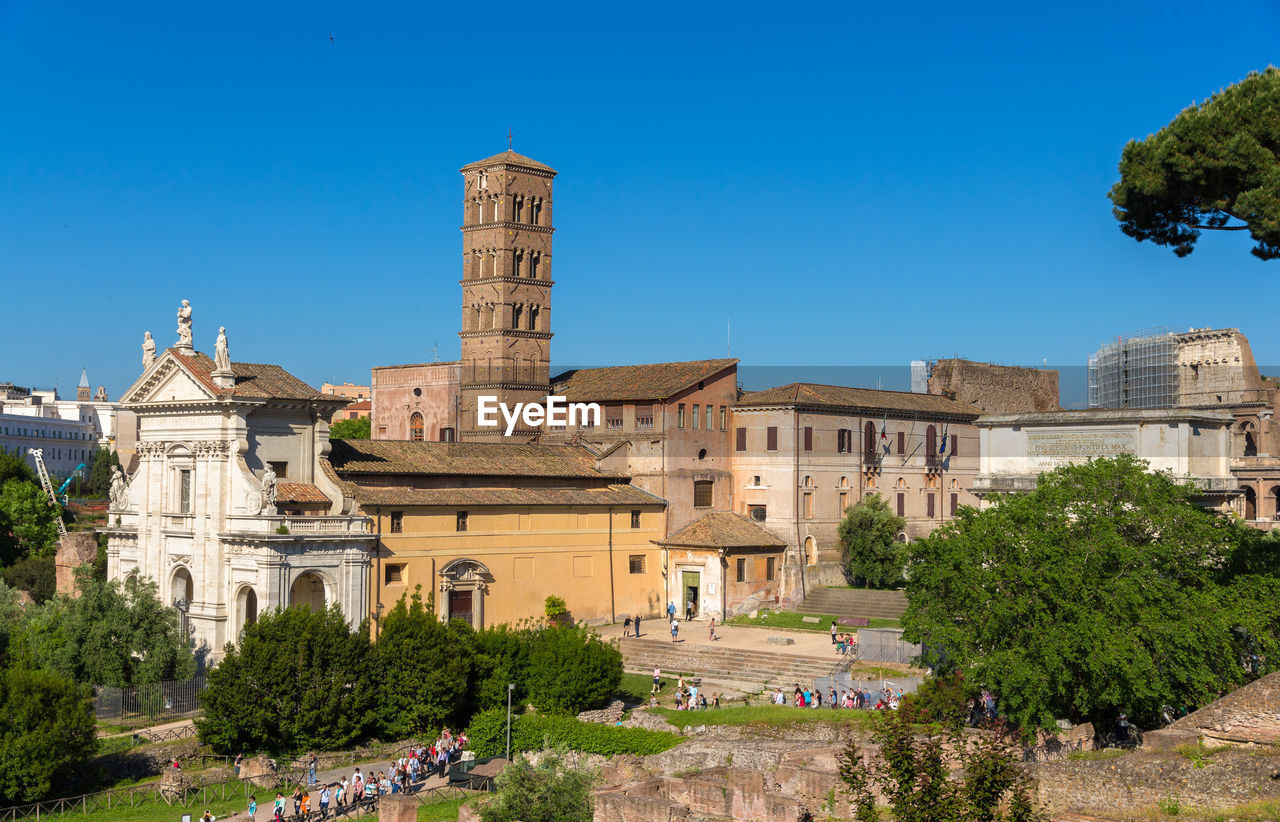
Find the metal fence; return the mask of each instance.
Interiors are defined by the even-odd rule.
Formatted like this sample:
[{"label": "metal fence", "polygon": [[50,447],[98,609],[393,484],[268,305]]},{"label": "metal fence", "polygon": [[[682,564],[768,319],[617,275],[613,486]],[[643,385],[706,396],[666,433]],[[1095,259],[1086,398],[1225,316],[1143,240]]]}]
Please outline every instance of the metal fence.
[{"label": "metal fence", "polygon": [[856,679],[846,674],[837,674],[833,676],[817,677],[813,680],[814,687],[822,691],[825,700],[828,691],[834,687],[838,694],[843,691],[865,689],[870,693],[873,699],[878,698],[884,690],[889,689],[895,692],[912,693],[917,690],[921,682],[919,677],[904,677],[889,679]]},{"label": "metal fence", "polygon": [[206,686],[205,676],[201,675],[188,680],[168,681],[147,685],[123,688],[104,686],[95,686],[94,709],[98,721],[122,725],[137,723],[149,723],[179,719],[199,711],[201,707],[201,695]]},{"label": "metal fence", "polygon": [[863,629],[858,630],[858,644],[857,653],[859,661],[878,662],[909,663],[921,654],[920,644],[909,643],[902,640],[902,631],[897,629]]}]

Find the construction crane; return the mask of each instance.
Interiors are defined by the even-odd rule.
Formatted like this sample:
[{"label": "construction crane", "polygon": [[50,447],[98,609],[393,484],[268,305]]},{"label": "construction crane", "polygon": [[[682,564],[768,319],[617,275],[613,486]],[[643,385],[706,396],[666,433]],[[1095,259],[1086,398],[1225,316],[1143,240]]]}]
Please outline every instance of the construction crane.
[{"label": "construction crane", "polygon": [[62,517],[62,512],[44,461],[42,449],[33,448],[28,451],[34,458],[39,479],[43,489],[50,499],[50,505],[57,509],[55,520],[61,538],[66,538],[67,532]]},{"label": "construction crane", "polygon": [[69,488],[82,474],[86,467],[85,463],[80,463],[72,473],[57,490],[57,498],[64,508],[67,507],[69,502],[67,494]]}]

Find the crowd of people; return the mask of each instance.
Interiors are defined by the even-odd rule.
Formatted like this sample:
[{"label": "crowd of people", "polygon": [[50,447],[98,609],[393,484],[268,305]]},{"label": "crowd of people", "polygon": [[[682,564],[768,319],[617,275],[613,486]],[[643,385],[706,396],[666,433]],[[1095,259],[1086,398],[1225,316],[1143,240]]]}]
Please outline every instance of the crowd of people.
[{"label": "crowd of people", "polygon": [[[902,688],[894,689],[886,683],[877,695],[866,688],[841,689],[838,693],[834,686],[829,688],[825,695],[820,688],[795,685],[790,702],[796,707],[811,708],[891,710],[898,710],[904,692]],[[774,689],[770,701],[777,705],[788,705],[787,696],[781,687]]]},{"label": "crowd of people", "polygon": [[[307,786],[298,786],[288,800],[282,792],[277,792],[267,820],[278,822],[285,820],[327,820],[332,811],[336,816],[347,806],[365,803],[371,805],[382,795],[412,792],[424,780],[433,776],[446,777],[450,765],[459,760],[468,743],[465,732],[455,734],[446,728],[431,745],[415,744],[385,769],[365,774],[357,766],[350,777],[343,775],[337,781],[320,784],[317,773],[318,761],[314,753],[307,758]],[[249,819],[257,819],[258,804],[255,796],[251,796],[248,807]],[[287,813],[291,804],[293,813]]]}]

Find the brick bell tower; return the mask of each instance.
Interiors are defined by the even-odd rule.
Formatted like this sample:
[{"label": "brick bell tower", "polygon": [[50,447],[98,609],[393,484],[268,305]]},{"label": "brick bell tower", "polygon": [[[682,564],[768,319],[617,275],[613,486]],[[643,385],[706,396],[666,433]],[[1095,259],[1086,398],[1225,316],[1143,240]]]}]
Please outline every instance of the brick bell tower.
[{"label": "brick bell tower", "polygon": [[[460,399],[459,416],[460,436],[471,439],[503,439],[503,429],[479,428],[476,424],[476,397],[491,395],[513,407],[515,402],[541,402],[549,392],[550,308],[551,304],[552,192],[554,169],[510,150],[463,167],[464,197]],[[529,435],[537,432],[518,424],[516,432]]]}]

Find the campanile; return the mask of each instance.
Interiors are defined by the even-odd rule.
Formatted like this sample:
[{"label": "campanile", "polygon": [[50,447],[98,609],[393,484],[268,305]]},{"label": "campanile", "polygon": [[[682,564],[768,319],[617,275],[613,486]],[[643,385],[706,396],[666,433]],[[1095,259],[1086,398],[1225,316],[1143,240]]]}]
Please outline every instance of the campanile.
[{"label": "campanile", "polygon": [[492,429],[479,429],[475,423],[476,398],[481,395],[497,396],[499,403],[541,402],[549,390],[550,315],[552,278],[552,190],[554,169],[510,150],[463,167],[464,195],[460,398],[459,419],[460,435],[473,439],[502,436]]}]

